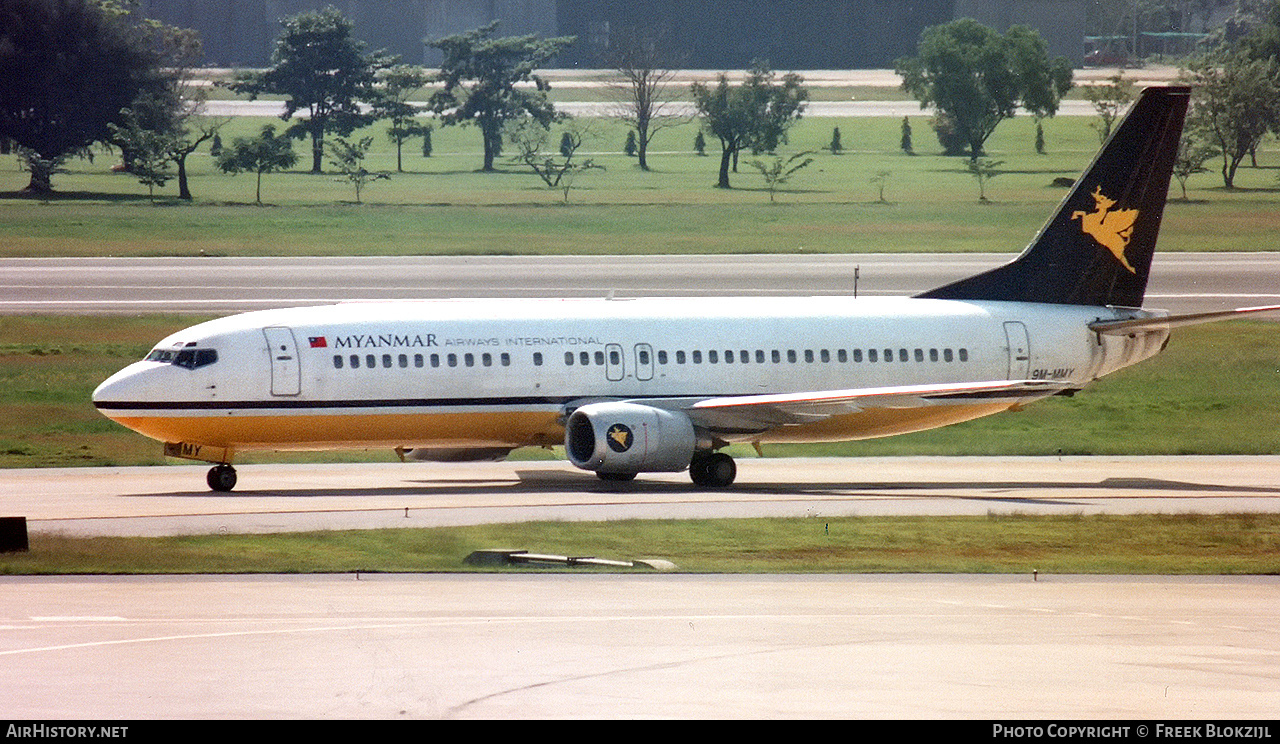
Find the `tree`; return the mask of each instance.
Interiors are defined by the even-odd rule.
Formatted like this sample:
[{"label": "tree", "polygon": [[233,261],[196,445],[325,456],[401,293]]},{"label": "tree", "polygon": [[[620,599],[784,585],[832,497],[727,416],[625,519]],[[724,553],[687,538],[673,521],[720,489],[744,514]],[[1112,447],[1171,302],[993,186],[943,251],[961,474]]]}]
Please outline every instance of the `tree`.
[{"label": "tree", "polygon": [[871,183],[877,186],[878,192],[878,201],[881,203],[888,203],[885,197],[885,192],[890,178],[892,174],[891,171],[881,170],[875,176],[870,179]]},{"label": "tree", "polygon": [[10,138],[25,154],[31,176],[27,191],[43,194],[52,193],[52,174],[65,159],[113,136],[109,125],[126,126],[123,110],[132,106],[142,93],[164,88],[165,78],[161,54],[152,43],[152,26],[136,23],[120,4],[103,0],[0,0],[0,138]]},{"label": "tree", "polygon": [[1271,0],[1265,9],[1259,8],[1259,15],[1264,17],[1259,18],[1255,26],[1240,41],[1240,49],[1250,57],[1255,59],[1280,58],[1280,0]]},{"label": "tree", "polygon": [[954,123],[957,133],[967,145],[971,161],[982,156],[984,143],[1002,121],[1013,116],[1020,106],[1038,118],[1056,114],[1062,96],[1072,87],[1072,70],[1065,57],[1049,60],[1045,43],[1038,32],[1024,26],[1013,26],[1003,35],[971,19],[962,19],[924,29],[922,33],[917,56],[900,58],[894,67],[903,78],[903,88],[919,100],[922,108],[933,106]]},{"label": "tree", "polygon": [[1220,59],[1202,59],[1194,61],[1184,73],[1196,90],[1188,124],[1190,129],[1217,149],[1221,153],[1224,188],[1234,189],[1234,177],[1239,164],[1256,146],[1267,131],[1280,129],[1280,63],[1275,59],[1252,59],[1240,53],[1229,53]]},{"label": "tree", "polygon": [[[785,160],[780,156],[774,156],[770,162],[766,163],[759,160],[753,160],[748,163],[756,168],[765,180],[771,203],[775,202],[775,194],[777,189],[789,181],[791,176],[813,162],[812,153],[806,151],[791,156]],[[801,158],[805,158],[803,161],[796,163]]]},{"label": "tree", "polygon": [[[556,113],[546,94],[550,87],[533,72],[575,41],[573,36],[540,39],[535,35],[493,38],[499,22],[495,21],[484,27],[430,42],[430,46],[442,51],[444,57],[436,80],[444,85],[429,99],[429,108],[440,116],[442,125],[474,123],[481,129],[484,148],[483,172],[494,171],[494,159],[500,153],[503,128],[506,122],[530,116],[546,128],[556,119]],[[517,83],[534,82],[534,91],[517,87]]]},{"label": "tree", "polygon": [[[161,141],[170,161],[176,166],[180,200],[192,200],[186,165],[187,158],[205,142],[216,137],[219,129],[230,121],[226,118],[209,118],[203,115],[208,93],[194,83],[195,71],[203,56],[202,45],[195,31],[149,22],[152,26],[156,47],[161,50],[167,74],[162,88],[139,97],[131,110],[145,112],[140,128],[149,130]],[[137,173],[128,157],[130,145],[116,138],[115,143],[120,144],[132,172]]]},{"label": "tree", "polygon": [[[396,146],[396,156],[397,172],[403,172],[402,161],[402,150],[404,142],[412,137],[421,136],[427,137],[431,125],[419,123],[416,119],[420,109],[408,101],[409,97],[429,83],[430,76],[419,68],[407,65],[397,65],[379,72],[378,79],[382,86],[382,94],[372,108],[377,118],[390,120],[390,125],[387,131],[389,138]],[[425,154],[429,154],[429,145],[423,149]]]},{"label": "tree", "polygon": [[692,93],[706,132],[720,138],[722,150],[717,188],[730,188],[729,177],[730,164],[735,162],[740,151],[747,148],[755,152],[771,152],[785,137],[787,130],[800,118],[807,96],[802,77],[795,73],[787,73],[779,83],[766,62],[756,61],[742,85],[731,87],[726,74],[721,73],[714,88],[697,81],[692,86]]},{"label": "tree", "polygon": [[1082,91],[1085,97],[1093,106],[1097,112],[1101,121],[1093,126],[1098,131],[1100,140],[1105,141],[1109,135],[1115,123],[1124,112],[1132,101],[1134,93],[1132,81],[1125,78],[1122,71],[1108,78],[1107,84],[1094,84],[1082,86]]},{"label": "tree", "polygon": [[1002,172],[997,169],[1005,162],[986,158],[970,159],[966,167],[978,184],[980,193],[979,201],[985,203],[989,201],[985,192],[986,184]]},{"label": "tree", "polygon": [[390,173],[384,171],[372,172],[365,167],[364,161],[373,141],[372,136],[363,138],[354,143],[342,137],[335,138],[333,142],[328,143],[332,163],[343,175],[342,179],[354,185],[357,205],[361,203],[362,188],[374,181],[391,179]]},{"label": "tree", "polygon": [[677,97],[671,85],[676,72],[671,55],[664,49],[662,34],[630,27],[612,35],[610,39],[617,42],[608,55],[609,64],[621,79],[610,85],[619,104],[616,116],[634,130],[639,167],[648,172],[647,149],[655,134],[663,128],[683,123],[690,118],[679,112]]},{"label": "tree", "polygon": [[1190,176],[1208,171],[1204,164],[1219,155],[1218,149],[1199,140],[1197,133],[1187,130],[1183,135],[1176,160],[1173,167],[1173,174],[1180,184],[1183,202],[1188,199],[1186,184]]},{"label": "tree", "polygon": [[261,205],[261,182],[263,174],[291,167],[297,163],[297,156],[288,137],[276,137],[274,125],[265,125],[258,137],[253,139],[237,138],[230,147],[224,147],[217,160],[217,165],[222,171],[234,174],[247,171],[257,173],[256,198],[256,203]]},{"label": "tree", "polygon": [[150,200],[154,202],[154,191],[157,186],[163,187],[174,175],[169,168],[173,161],[173,152],[174,140],[171,132],[146,128],[140,124],[137,114],[127,107],[123,112],[125,119],[125,124],[109,123],[114,141],[125,143],[131,155],[128,170],[144,185],[148,187]]},{"label": "tree", "polygon": [[365,45],[352,37],[353,25],[336,9],[329,7],[317,12],[306,12],[282,20],[283,29],[272,55],[273,67],[261,72],[242,73],[227,87],[252,99],[264,94],[285,95],[285,113],[280,117],[286,121],[302,110],[306,114],[286,131],[286,135],[300,139],[311,137],[312,173],[322,173],[325,134],[344,136],[374,120],[374,115],[361,109],[361,103],[375,103],[381,99],[375,85],[378,72],[391,66],[393,59],[381,52],[365,54]]},{"label": "tree", "polygon": [[507,138],[518,149],[514,159],[532,169],[549,188],[562,190],[565,204],[578,175],[585,171],[604,168],[590,159],[579,161],[573,160],[576,152],[590,133],[590,126],[573,119],[567,130],[563,133],[559,149],[563,159],[559,161],[544,151],[549,140],[549,131],[535,120],[526,118],[508,122],[505,129]]}]

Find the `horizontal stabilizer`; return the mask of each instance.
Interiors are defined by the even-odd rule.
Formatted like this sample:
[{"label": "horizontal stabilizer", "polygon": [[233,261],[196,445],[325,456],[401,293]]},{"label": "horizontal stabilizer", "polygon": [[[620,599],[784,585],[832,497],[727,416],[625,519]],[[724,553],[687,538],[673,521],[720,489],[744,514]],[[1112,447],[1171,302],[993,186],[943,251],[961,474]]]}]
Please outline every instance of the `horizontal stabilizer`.
[{"label": "horizontal stabilizer", "polygon": [[1241,318],[1247,315],[1259,313],[1280,312],[1280,305],[1270,305],[1200,313],[1146,317],[1112,321],[1098,321],[1089,325],[1090,330],[1107,335],[1121,335],[1138,330],[1157,329],[1168,329],[1199,324]]}]

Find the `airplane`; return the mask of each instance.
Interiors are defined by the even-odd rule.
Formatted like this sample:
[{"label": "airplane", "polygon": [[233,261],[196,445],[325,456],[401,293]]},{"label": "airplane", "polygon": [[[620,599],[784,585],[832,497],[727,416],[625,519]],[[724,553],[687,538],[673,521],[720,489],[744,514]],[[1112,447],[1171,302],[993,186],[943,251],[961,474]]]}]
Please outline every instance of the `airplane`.
[{"label": "airplane", "polygon": [[724,488],[736,480],[737,464],[723,449],[726,445],[857,440],[925,430],[1014,409],[1054,395],[1071,395],[1097,379],[1161,352],[1172,328],[1280,309],[1274,306],[1177,316],[1141,307],[1191,90],[1172,86],[1146,89],[1038,234],[1013,262],[911,297],[646,298],[365,301],[250,312],[201,323],[163,338],[148,355],[102,382],[92,402],[105,416],[164,444],[166,455],[212,463],[206,481],[214,492],[236,487],[235,457],[250,451],[390,448],[405,458],[427,461],[494,460],[518,448],[563,446],[569,463],[611,481],[627,481],[641,473],[686,471],[699,488]]}]

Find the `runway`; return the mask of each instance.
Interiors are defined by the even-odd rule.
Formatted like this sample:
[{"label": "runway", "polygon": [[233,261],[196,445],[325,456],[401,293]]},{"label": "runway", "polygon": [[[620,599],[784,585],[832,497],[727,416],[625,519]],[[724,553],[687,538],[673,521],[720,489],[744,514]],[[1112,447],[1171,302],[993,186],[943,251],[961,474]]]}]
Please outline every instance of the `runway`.
[{"label": "runway", "polygon": [[423,527],[543,520],[594,520],[782,516],[824,517],[888,515],[926,515],[1280,512],[1280,457],[929,457],[740,459],[738,481],[731,489],[695,490],[685,474],[647,474],[628,484],[607,483],[562,461],[444,464],[418,463],[240,466],[240,486],[230,494],[214,494],[203,484],[206,466],[9,470],[0,481],[0,502],[8,514],[26,516],[30,532],[57,532],[74,535],[168,535]]},{"label": "runway", "polygon": [[[361,299],[419,299],[469,297],[572,297],[846,295],[872,296],[911,295],[1009,262],[1011,254],[850,254],[812,255],[544,257],[69,258],[53,259],[0,259],[0,314],[49,313],[71,314],[172,313],[228,314],[247,310],[318,304]],[[1280,303],[1275,277],[1280,275],[1280,252],[1170,253],[1156,256],[1148,286],[1147,305],[1176,312],[1198,312]]]},{"label": "runway", "polygon": [[[430,718],[946,719],[1140,722],[1155,725],[1183,719],[1261,723],[1273,735],[1280,649],[1280,583],[1273,577],[1196,577],[854,576],[519,575],[417,576],[363,574],[358,576],[0,578],[0,680],[5,718],[46,722],[67,719],[407,719]],[[144,725],[130,728],[130,739],[147,733]]]}]

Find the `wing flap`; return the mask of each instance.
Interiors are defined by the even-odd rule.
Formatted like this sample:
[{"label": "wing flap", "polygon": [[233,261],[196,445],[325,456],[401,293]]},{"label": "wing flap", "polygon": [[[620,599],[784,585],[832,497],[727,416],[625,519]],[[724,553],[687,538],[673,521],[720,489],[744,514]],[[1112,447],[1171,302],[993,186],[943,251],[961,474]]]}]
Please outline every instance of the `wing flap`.
[{"label": "wing flap", "polygon": [[1012,381],[996,381],[934,385],[902,386],[759,395],[724,396],[692,402],[682,408],[697,426],[710,431],[739,433],[760,432],[782,426],[812,423],[834,416],[853,413],[872,408],[914,408],[941,404],[988,403],[1006,400],[1012,404],[1048,397],[1073,386],[1065,382],[1030,380]]}]

